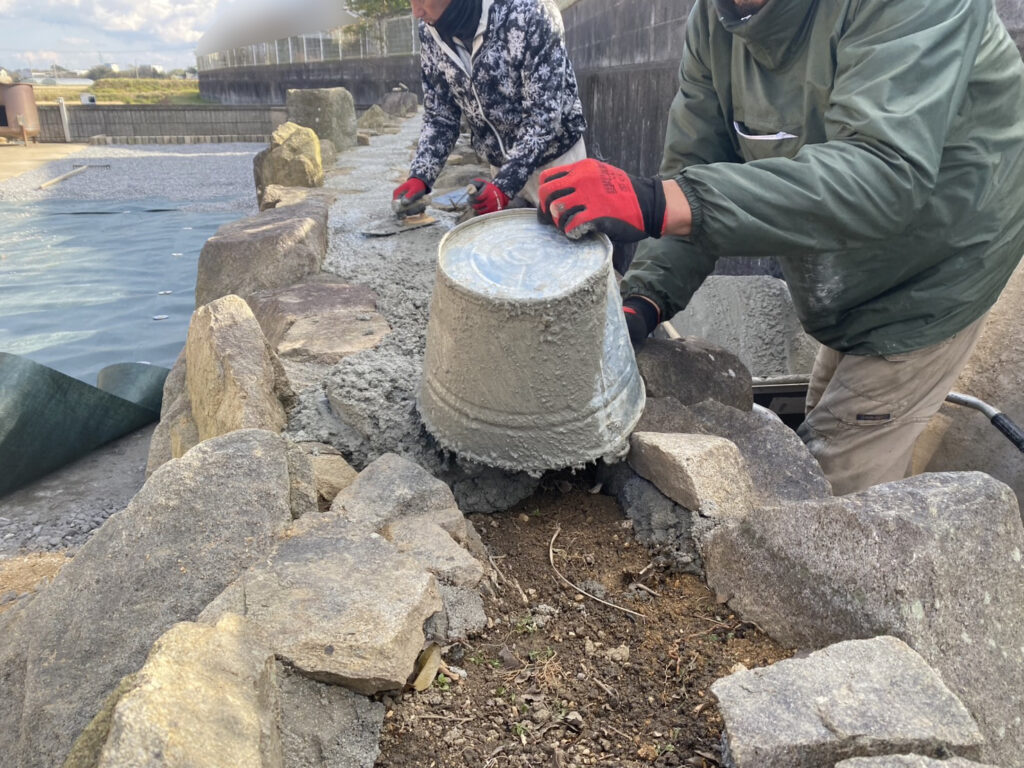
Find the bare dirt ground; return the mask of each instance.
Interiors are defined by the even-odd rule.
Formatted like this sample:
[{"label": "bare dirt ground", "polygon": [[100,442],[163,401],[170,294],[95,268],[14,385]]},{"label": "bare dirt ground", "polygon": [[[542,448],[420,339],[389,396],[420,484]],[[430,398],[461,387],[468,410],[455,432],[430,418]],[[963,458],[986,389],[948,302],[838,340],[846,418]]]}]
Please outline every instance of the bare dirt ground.
[{"label": "bare dirt ground", "polygon": [[[613,498],[576,489],[566,493],[552,491],[533,497],[507,513],[472,517],[489,549],[496,572],[493,596],[485,598],[485,610],[493,625],[483,635],[448,649],[445,659],[451,675],[440,675],[428,691],[389,697],[378,768],[426,768],[607,765],[622,768],[645,766],[719,766],[721,722],[709,685],[741,664],[749,668],[770,664],[791,654],[717,603],[700,578],[655,570]],[[619,608],[603,604],[567,585],[564,579]]]}]

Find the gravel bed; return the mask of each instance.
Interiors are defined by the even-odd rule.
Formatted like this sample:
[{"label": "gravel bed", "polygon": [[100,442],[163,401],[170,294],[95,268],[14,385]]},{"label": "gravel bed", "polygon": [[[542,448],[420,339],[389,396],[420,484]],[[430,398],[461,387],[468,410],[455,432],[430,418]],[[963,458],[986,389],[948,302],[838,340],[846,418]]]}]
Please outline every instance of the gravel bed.
[{"label": "gravel bed", "polygon": [[[89,146],[77,153],[0,182],[0,202],[20,203],[47,200],[94,200],[113,201],[157,198],[187,204],[194,203],[197,210],[237,210],[243,215],[257,212],[251,159],[266,145],[253,143],[228,143],[224,144],[182,145]],[[72,170],[75,164],[110,165],[110,167],[90,169],[44,190],[39,190],[40,185]]]}]

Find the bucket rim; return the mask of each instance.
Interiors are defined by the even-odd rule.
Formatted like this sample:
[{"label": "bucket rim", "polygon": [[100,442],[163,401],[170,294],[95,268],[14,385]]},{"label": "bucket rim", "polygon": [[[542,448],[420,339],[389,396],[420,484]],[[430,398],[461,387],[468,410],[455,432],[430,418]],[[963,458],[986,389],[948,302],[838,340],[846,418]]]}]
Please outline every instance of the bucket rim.
[{"label": "bucket rim", "polygon": [[[613,246],[609,237],[603,233],[594,231],[581,238],[596,240],[604,252],[600,268],[577,283],[560,292],[538,297],[517,297],[488,295],[470,288],[453,278],[442,265],[442,257],[451,238],[467,229],[480,225],[484,221],[502,218],[518,218],[529,217],[536,221],[536,208],[514,208],[474,217],[455,226],[444,235],[439,243],[435,262],[438,274],[444,276],[445,280],[462,293],[471,296],[479,296],[485,298],[490,302],[511,302],[522,307],[549,303],[554,300],[563,299],[578,291],[590,281],[596,279],[604,279],[612,273]],[[571,240],[566,236],[568,242],[581,242]]]}]

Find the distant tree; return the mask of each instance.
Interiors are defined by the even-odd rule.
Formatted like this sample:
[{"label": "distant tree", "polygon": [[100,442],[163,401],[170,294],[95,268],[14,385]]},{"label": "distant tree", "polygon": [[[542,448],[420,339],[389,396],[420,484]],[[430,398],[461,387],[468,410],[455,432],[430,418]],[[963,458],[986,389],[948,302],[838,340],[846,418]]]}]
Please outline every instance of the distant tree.
[{"label": "distant tree", "polygon": [[142,65],[137,67],[134,75],[139,78],[154,79],[161,79],[166,78],[166,74],[162,70],[150,65]]},{"label": "distant tree", "polygon": [[363,17],[377,19],[410,13],[410,6],[408,0],[349,0],[347,6],[354,13]]},{"label": "distant tree", "polygon": [[87,79],[96,80],[115,77],[117,75],[109,64],[100,64],[90,68],[86,74]]}]

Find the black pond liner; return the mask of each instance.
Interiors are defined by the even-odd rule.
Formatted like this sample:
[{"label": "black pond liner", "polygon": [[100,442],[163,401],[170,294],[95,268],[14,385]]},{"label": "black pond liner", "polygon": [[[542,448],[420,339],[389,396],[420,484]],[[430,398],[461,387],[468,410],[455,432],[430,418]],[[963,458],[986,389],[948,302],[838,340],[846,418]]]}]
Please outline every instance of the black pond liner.
[{"label": "black pond liner", "polygon": [[103,445],[159,420],[163,386],[170,369],[141,363],[120,363],[101,370],[95,387],[40,364],[16,355],[0,352],[0,497],[80,458]]}]

